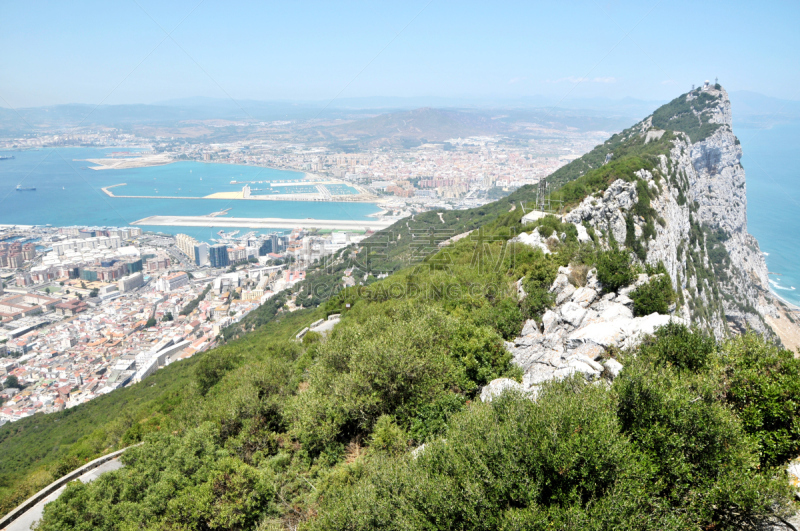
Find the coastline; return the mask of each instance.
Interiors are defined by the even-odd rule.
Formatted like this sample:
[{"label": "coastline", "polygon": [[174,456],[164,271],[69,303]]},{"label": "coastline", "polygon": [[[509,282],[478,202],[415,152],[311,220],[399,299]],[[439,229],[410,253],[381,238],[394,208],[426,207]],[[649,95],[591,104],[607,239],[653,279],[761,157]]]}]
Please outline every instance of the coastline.
[{"label": "coastline", "polygon": [[792,310],[800,312],[800,306],[797,305],[789,301],[782,297],[774,291],[774,290],[770,285],[770,292],[774,297],[778,299],[788,307]]},{"label": "coastline", "polygon": [[164,153],[157,155],[151,155],[140,157],[118,158],[106,158],[74,159],[93,163],[96,165],[88,169],[99,170],[128,169],[152,167],[166,165],[181,162],[195,162],[205,164],[214,164],[236,166],[243,166],[293,172],[303,174],[302,180],[309,180],[313,181],[322,180],[327,180],[320,175],[292,168],[243,164],[239,164],[231,162],[196,160],[191,160],[173,159],[171,153]]}]

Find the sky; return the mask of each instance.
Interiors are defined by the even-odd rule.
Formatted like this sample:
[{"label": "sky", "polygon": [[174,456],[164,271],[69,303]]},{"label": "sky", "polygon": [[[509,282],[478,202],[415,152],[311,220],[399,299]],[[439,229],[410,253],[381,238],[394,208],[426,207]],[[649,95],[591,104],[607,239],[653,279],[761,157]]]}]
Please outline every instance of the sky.
[{"label": "sky", "polygon": [[544,97],[556,102],[584,98],[667,100],[708,79],[716,79],[730,91],[748,90],[783,99],[800,100],[800,2],[687,1],[489,2],[425,0],[350,2],[249,2],[136,0],[116,2],[0,2],[0,106],[13,108],[70,103],[150,103],[179,98],[206,97],[240,100],[280,100],[334,102],[347,98],[376,97],[445,97],[495,100]]}]

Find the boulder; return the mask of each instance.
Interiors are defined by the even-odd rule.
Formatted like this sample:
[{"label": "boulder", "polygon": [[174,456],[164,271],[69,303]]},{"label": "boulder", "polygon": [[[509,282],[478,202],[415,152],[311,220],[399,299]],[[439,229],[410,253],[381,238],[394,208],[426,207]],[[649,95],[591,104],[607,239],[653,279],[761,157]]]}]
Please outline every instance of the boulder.
[{"label": "boulder", "polygon": [[508,378],[500,378],[493,380],[482,389],[480,397],[482,402],[491,402],[494,398],[499,396],[508,390],[516,391],[520,393],[524,392],[523,386],[519,383]]},{"label": "boulder", "polygon": [[558,317],[556,313],[551,310],[547,310],[542,317],[543,329],[545,334],[550,333],[554,329],[558,322]]},{"label": "boulder", "polygon": [[602,346],[589,342],[582,344],[571,352],[575,355],[579,355],[593,360],[597,360],[603,358],[601,357],[605,354],[605,350]]},{"label": "boulder", "polygon": [[624,323],[622,329],[625,339],[622,345],[625,347],[631,347],[636,346],[639,342],[640,337],[644,335],[653,334],[656,328],[666,325],[672,320],[683,324],[683,320],[672,317],[668,315],[654,313],[647,316],[633,319]]},{"label": "boulder", "polygon": [[590,343],[606,347],[618,345],[626,336],[622,330],[622,325],[626,321],[621,320],[612,322],[595,322],[576,330],[569,335],[567,339],[567,348],[572,349],[580,347],[583,343]]},{"label": "boulder", "polygon": [[536,364],[524,373],[522,385],[525,391],[530,392],[537,386],[543,383],[554,379],[557,371],[554,367],[540,364]]},{"label": "boulder", "polygon": [[593,303],[597,296],[597,292],[593,289],[586,287],[580,287],[572,294],[571,301],[579,305],[583,308],[587,308],[589,306]]},{"label": "boulder", "polygon": [[633,300],[625,294],[621,294],[616,297],[615,302],[622,305],[632,308],[633,304]]},{"label": "boulder", "polygon": [[568,283],[568,284],[561,289],[556,298],[556,304],[559,305],[565,301],[570,299],[576,291],[575,287]]},{"label": "boulder", "polygon": [[790,486],[795,492],[795,496],[800,497],[800,458],[796,458],[790,462],[787,468],[787,473],[789,481]]},{"label": "boulder", "polygon": [[612,302],[614,303],[607,303],[605,308],[603,309],[598,318],[599,320],[609,322],[616,321],[621,319],[628,320],[633,319],[633,314],[630,308],[620,303]]},{"label": "boulder", "polygon": [[618,377],[624,366],[616,360],[612,358],[610,358],[603,363],[603,365],[608,372],[614,378]]},{"label": "boulder", "polygon": [[534,248],[538,248],[542,250],[544,254],[550,254],[549,248],[538,232],[538,229],[534,229],[531,233],[521,233],[510,241],[515,242],[519,242]]},{"label": "boulder", "polygon": [[535,320],[530,319],[525,322],[521,332],[521,336],[539,335],[541,334],[538,325]]},{"label": "boulder", "polygon": [[[567,275],[563,273],[559,273],[551,286],[549,292],[559,294],[568,286],[570,286]],[[559,272],[560,270],[563,268],[559,268]]]},{"label": "boulder", "polygon": [[568,362],[567,367],[573,369],[575,373],[583,375],[585,379],[590,381],[598,379],[603,369],[597,370],[586,362],[590,360],[588,360],[573,359]]},{"label": "boulder", "polygon": [[568,323],[574,327],[579,327],[585,316],[586,316],[587,310],[574,302],[567,302],[561,306],[559,313],[560,313],[562,320]]}]

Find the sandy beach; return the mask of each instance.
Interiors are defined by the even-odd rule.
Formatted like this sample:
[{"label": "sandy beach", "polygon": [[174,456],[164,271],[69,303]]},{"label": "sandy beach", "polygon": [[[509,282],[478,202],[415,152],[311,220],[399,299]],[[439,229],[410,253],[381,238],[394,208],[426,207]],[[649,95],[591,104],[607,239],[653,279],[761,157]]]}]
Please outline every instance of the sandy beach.
[{"label": "sandy beach", "polygon": [[800,348],[800,307],[789,302],[777,294],[770,290],[773,296],[783,304],[776,304],[779,314],[779,318],[775,318],[768,316],[764,316],[767,323],[779,337],[785,348],[794,352],[797,357],[800,357],[800,353],[797,348]]}]

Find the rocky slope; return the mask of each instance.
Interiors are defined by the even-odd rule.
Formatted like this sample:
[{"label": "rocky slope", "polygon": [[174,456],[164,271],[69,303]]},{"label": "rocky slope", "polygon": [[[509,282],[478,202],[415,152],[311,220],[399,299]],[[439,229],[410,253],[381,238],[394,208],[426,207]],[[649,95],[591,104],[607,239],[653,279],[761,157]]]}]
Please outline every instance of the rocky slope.
[{"label": "rocky slope", "polygon": [[[555,307],[543,316],[541,326],[529,320],[519,337],[505,345],[524,374],[522,385],[503,379],[494,382],[482,393],[485,401],[509,386],[533,394],[541,382],[579,373],[591,381],[614,377],[623,367],[608,355],[609,347],[633,347],[641,337],[672,320],[706,328],[719,339],[751,329],[774,338],[773,326],[780,314],[777,302],[769,290],[766,263],[755,238],[747,232],[745,171],[740,163],[742,149],[732,130],[731,109],[727,93],[719,86],[704,86],[678,98],[611,141],[605,161],[609,168],[593,168],[597,172],[605,171],[611,183],[587,196],[560,218],[576,226],[580,242],[594,239],[604,249],[616,245],[630,250],[644,264],[665,266],[679,298],[668,315],[633,316],[630,292],[649,280],[644,274],[633,285],[605,294],[592,269],[585,285],[571,285],[570,269],[562,267],[550,291],[555,295]],[[520,234],[515,240],[549,253],[552,244],[535,229]],[[542,215],[533,211],[522,222],[538,219]],[[643,153],[652,142],[647,157],[635,157],[630,153]],[[624,154],[617,157],[609,150],[624,147]]]},{"label": "rocky slope", "polygon": [[[682,96],[677,100],[691,101],[704,100],[700,110],[690,107],[692,118],[706,127],[705,136],[689,128],[690,132],[674,131],[666,153],[660,154],[653,168],[643,168],[635,173],[653,195],[648,199],[656,220],[649,235],[646,220],[632,211],[639,200],[636,182],[615,181],[603,194],[591,195],[564,217],[568,221],[610,231],[618,243],[626,242],[626,221],[629,216],[633,218],[635,237],[646,252],[645,262],[652,264],[663,262],[685,302],[681,315],[713,330],[718,339],[725,336],[732,330],[740,332],[749,327],[763,333],[771,333],[763,317],[777,315],[773,297],[769,290],[766,264],[755,238],[747,232],[747,206],[745,173],[740,161],[742,154],[741,145],[732,130],[730,101],[724,89],[709,86]],[[662,109],[633,127],[629,135],[644,138],[646,143],[659,140],[666,133],[652,124]]]},{"label": "rocky slope", "polygon": [[668,315],[653,314],[634,318],[632,299],[628,296],[633,290],[649,281],[648,275],[643,274],[631,285],[605,295],[593,269],[588,272],[586,285],[577,288],[570,283],[571,269],[563,266],[549,290],[556,299],[556,307],[543,314],[541,327],[533,320],[527,321],[519,337],[505,346],[513,356],[513,363],[525,371],[521,385],[507,378],[495,380],[482,391],[481,397],[485,402],[509,387],[535,395],[540,384],[549,380],[566,378],[574,374],[580,374],[589,381],[596,382],[615,378],[624,367],[616,360],[608,355],[609,349],[635,346],[644,335],[652,334],[656,328],[667,324],[671,320],[683,323],[683,319]]}]

